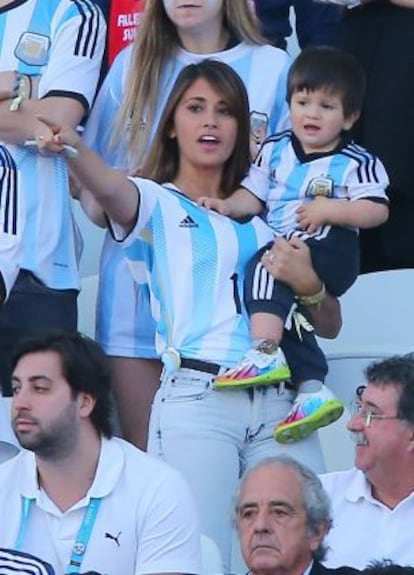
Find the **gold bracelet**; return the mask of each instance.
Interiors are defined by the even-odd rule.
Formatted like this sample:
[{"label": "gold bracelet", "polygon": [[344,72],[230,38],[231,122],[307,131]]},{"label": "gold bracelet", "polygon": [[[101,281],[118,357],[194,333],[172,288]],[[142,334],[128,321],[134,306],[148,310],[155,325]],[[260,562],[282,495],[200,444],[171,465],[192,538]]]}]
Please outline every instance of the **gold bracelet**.
[{"label": "gold bracelet", "polygon": [[304,296],[298,296],[297,299],[298,303],[304,306],[312,306],[319,305],[325,297],[326,295],[326,290],[325,285],[326,284],[322,283],[322,287],[320,291],[312,295]]}]

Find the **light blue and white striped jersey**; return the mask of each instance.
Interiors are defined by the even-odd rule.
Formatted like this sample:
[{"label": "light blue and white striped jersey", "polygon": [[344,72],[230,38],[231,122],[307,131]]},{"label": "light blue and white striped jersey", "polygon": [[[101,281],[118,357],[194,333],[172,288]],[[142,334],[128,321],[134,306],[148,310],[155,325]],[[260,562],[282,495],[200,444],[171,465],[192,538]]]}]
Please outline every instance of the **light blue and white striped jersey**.
[{"label": "light blue and white striped jersey", "polygon": [[[277,235],[285,235],[299,229],[296,220],[296,213],[299,206],[310,201],[317,195],[324,195],[334,199],[347,199],[352,202],[360,199],[375,198],[388,202],[385,190],[389,184],[388,176],[381,161],[362,147],[352,143],[345,144],[340,150],[336,149],[331,152],[306,155],[289,129],[267,139],[248,175],[241,184],[267,204],[267,221]],[[313,234],[317,238],[319,230]]]},{"label": "light blue and white striped jersey", "polygon": [[[163,98],[160,102],[154,125],[155,130],[168,97],[178,74],[186,65],[208,58],[220,59],[238,72],[244,82],[248,92],[251,111],[252,132],[260,137],[269,135],[278,129],[284,129],[288,121],[288,108],[286,102],[286,81],[290,60],[285,52],[271,46],[254,46],[242,42],[234,47],[217,53],[199,55],[179,50],[174,61],[170,63],[161,81]],[[150,357],[155,355],[151,340],[152,323],[144,304],[143,287],[130,286],[132,279],[122,250],[107,233],[104,245],[101,262],[97,317],[97,338],[108,354],[132,357]],[[128,157],[126,146],[119,145],[111,146],[115,118],[121,104],[131,57],[132,47],[128,46],[118,55],[104,82],[91,112],[84,135],[85,141],[110,165],[127,171],[133,162]],[[135,247],[137,259],[140,247],[138,243]]]},{"label": "light blue and white striped jersey", "polygon": [[12,156],[4,146],[0,146],[0,270],[6,289],[6,297],[8,296],[16,278],[19,270],[22,250],[22,234],[24,223],[24,210],[21,204],[21,194],[19,190],[19,174]]},{"label": "light blue and white striped jersey", "polygon": [[[38,97],[57,96],[73,98],[81,102],[87,111],[93,99],[99,74],[105,39],[105,23],[100,11],[91,0],[27,0],[23,2],[14,2],[0,10],[0,71],[15,70],[30,76],[40,76]],[[72,216],[68,186],[68,175],[65,160],[59,157],[45,157],[33,150],[4,143],[13,157],[20,175],[20,182],[26,213],[21,267],[31,271],[50,287],[59,289],[79,287],[78,269],[79,241]]]},{"label": "light blue and white striped jersey", "polygon": [[164,186],[141,178],[130,178],[140,190],[139,212],[135,228],[123,243],[126,255],[130,260],[133,273],[137,270],[138,280],[142,277],[141,261],[136,261],[134,251],[135,237],[142,239],[147,245],[144,255],[151,295],[152,312],[156,322],[156,347],[159,354],[167,347],[174,347],[183,357],[215,362],[227,366],[235,365],[250,346],[249,320],[243,303],[244,272],[247,263],[257,250],[271,239],[272,231],[258,216],[243,224],[214,212],[201,208],[194,202],[182,194],[171,183]]}]

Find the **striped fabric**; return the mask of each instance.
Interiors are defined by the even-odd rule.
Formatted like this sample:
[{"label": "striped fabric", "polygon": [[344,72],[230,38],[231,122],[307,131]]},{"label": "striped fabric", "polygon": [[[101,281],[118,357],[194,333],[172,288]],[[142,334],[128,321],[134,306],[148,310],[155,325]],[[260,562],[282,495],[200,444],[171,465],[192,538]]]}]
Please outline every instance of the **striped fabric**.
[{"label": "striped fabric", "polygon": [[[305,241],[310,235],[300,230],[297,224],[297,210],[300,205],[312,200],[312,190],[318,182],[327,183],[330,189],[328,196],[337,199],[353,201],[369,198],[387,203],[386,189],[389,183],[387,174],[381,161],[363,148],[352,143],[344,144],[343,148],[317,154],[306,155],[301,148],[291,131],[287,130],[267,139],[248,175],[243,182],[244,186],[266,203],[268,211],[267,220],[277,235],[298,236]],[[311,236],[317,239],[324,239],[329,231],[331,226],[322,226]]]},{"label": "striped fabric", "polygon": [[[14,70],[39,79],[38,98],[52,97],[66,97],[79,101],[87,112],[94,98],[104,47],[106,29],[104,19],[98,7],[90,0],[27,0],[23,2],[14,2],[0,11],[0,71]],[[12,156],[18,172],[19,190],[24,201],[25,219],[21,267],[31,271],[49,287],[57,289],[79,288],[78,260],[80,253],[79,237],[73,221],[68,186],[68,174],[65,160],[60,157],[46,157],[38,154],[37,150],[2,142],[10,154],[2,153],[1,164],[4,176],[5,164]],[[15,175],[9,170],[10,177],[2,180],[2,191],[11,199],[2,207],[9,232],[13,222],[11,215],[14,211],[12,200],[15,187]]]},{"label": "striped fabric", "polygon": [[0,575],[55,575],[55,571],[51,565],[32,555],[9,549],[0,548]]},{"label": "striped fabric", "polygon": [[7,148],[0,145],[0,293],[0,300],[9,294],[19,271],[19,263],[21,258],[22,246],[22,237],[24,213],[21,203],[21,195],[18,184],[19,178],[19,174],[14,160]]}]

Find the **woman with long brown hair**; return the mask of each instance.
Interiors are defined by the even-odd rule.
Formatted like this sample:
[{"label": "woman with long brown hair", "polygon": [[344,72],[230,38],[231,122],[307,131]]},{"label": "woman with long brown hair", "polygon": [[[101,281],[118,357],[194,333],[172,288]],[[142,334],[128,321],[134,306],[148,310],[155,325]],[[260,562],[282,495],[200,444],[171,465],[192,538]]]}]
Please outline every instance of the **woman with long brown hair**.
[{"label": "woman with long brown hair", "polygon": [[[122,52],[112,67],[98,97],[86,128],[85,141],[111,165],[129,173],[141,167],[157,127],[164,106],[178,73],[186,65],[208,57],[224,61],[240,75],[248,91],[251,119],[251,150],[254,155],[264,137],[283,125],[287,116],[285,93],[289,57],[281,50],[265,44],[247,0],[198,0],[190,4],[177,0],[147,0],[146,7],[134,44]],[[124,437],[142,448],[146,448],[149,412],[154,393],[158,387],[161,368],[154,346],[154,325],[148,306],[148,290],[144,276],[139,285],[134,283],[122,251],[107,233],[101,261],[97,317],[97,339],[111,358],[113,370],[113,388]],[[143,247],[137,242],[135,246],[135,269],[139,267]]]}]

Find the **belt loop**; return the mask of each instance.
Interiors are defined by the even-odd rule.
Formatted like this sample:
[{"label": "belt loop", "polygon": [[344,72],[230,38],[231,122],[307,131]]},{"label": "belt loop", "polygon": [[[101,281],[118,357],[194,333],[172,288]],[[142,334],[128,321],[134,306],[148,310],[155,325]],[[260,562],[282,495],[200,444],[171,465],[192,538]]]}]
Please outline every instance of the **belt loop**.
[{"label": "belt loop", "polygon": [[225,366],[221,366],[219,372],[217,374],[213,379],[215,379],[215,377],[220,376],[227,372],[229,369],[229,368]]},{"label": "belt loop", "polygon": [[285,381],[282,381],[277,384],[277,391],[278,395],[280,395],[284,393],[285,389],[286,386]]}]

